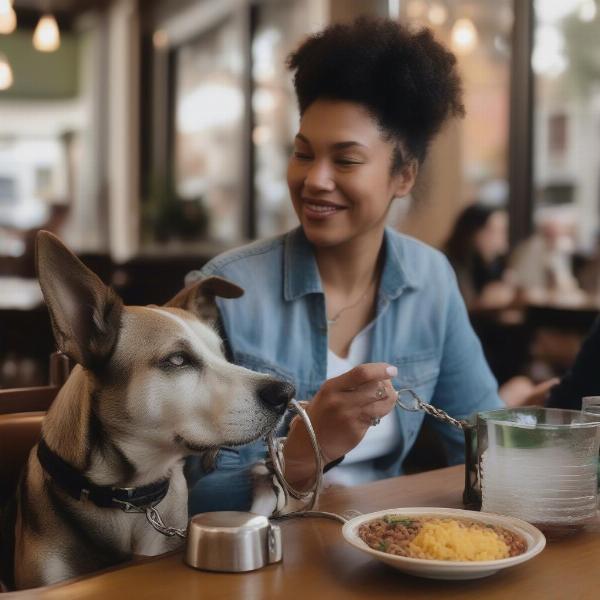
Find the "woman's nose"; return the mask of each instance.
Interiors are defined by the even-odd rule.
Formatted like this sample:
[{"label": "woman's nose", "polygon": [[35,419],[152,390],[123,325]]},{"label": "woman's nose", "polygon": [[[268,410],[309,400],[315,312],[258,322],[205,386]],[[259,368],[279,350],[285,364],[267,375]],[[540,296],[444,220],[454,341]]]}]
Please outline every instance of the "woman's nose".
[{"label": "woman's nose", "polygon": [[316,191],[333,191],[335,188],[335,184],[331,170],[325,161],[315,161],[309,168],[306,174],[304,184],[307,190]]}]

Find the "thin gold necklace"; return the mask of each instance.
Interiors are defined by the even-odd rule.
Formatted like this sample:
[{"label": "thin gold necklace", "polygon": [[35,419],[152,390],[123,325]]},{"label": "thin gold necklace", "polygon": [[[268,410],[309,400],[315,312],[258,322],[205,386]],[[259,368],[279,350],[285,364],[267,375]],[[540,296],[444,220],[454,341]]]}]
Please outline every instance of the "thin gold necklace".
[{"label": "thin gold necklace", "polygon": [[340,317],[344,312],[353,308],[360,304],[364,299],[367,295],[372,285],[376,279],[376,274],[369,283],[367,287],[361,296],[354,302],[341,308],[334,316],[330,318],[326,316],[327,326],[329,327],[333,325],[338,321]]}]

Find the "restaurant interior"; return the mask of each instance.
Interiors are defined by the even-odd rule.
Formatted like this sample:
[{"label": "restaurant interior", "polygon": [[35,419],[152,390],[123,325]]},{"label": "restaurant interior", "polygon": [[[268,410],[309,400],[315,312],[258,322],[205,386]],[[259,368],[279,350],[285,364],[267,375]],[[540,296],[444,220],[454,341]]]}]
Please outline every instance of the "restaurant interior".
[{"label": "restaurant interior", "polygon": [[[393,18],[416,29],[426,27],[456,55],[463,84],[466,118],[450,120],[434,139],[411,194],[394,202],[387,226],[443,251],[454,266],[471,321],[507,407],[545,406],[537,386],[568,374],[600,310],[600,0],[169,0],[0,0],[0,409],[3,391],[38,388],[53,396],[72,366],[57,351],[50,320],[36,276],[35,245],[38,230],[52,231],[128,305],[162,305],[183,287],[185,276],[225,250],[284,233],[298,225],[286,183],[286,170],[300,119],[286,57],[307,36],[332,23],[348,23],[360,16]],[[81,581],[63,597],[119,597],[119,590],[146,590],[139,597],[164,597],[170,593],[164,574],[170,569],[178,579],[176,596],[189,597],[207,588],[215,598],[277,598],[294,581],[319,597],[367,598],[372,579],[390,598],[397,581],[393,574],[349,553],[337,555],[335,543],[320,529],[311,537],[297,522],[284,525],[298,537],[288,554],[294,567],[287,581],[282,573],[196,583],[172,555],[155,574],[151,562],[141,563],[134,582],[126,576]],[[568,556],[552,550],[542,572],[545,588],[536,588],[522,566],[504,587],[496,574],[485,597],[500,599],[507,590],[537,598],[575,598],[574,592],[557,595],[559,564],[569,564],[574,580],[585,572],[582,599],[600,588],[600,570],[590,562],[585,570],[574,547]],[[386,482],[377,482],[393,505],[460,506],[461,502],[432,477],[406,496]],[[434,432],[424,427],[406,464],[407,477],[422,477],[447,464]],[[400,580],[412,597],[469,597],[482,591],[473,580],[443,590],[437,583],[410,577]],[[324,498],[324,508],[376,510],[375,494],[340,491]],[[328,552],[329,580],[316,565],[295,568],[300,556],[322,552]],[[597,531],[579,542],[589,557],[598,555]],[[444,480],[455,493],[462,484],[463,467]]]},{"label": "restaurant interior", "polygon": [[[389,225],[443,251],[462,210],[473,203],[504,212],[495,251],[507,262],[511,290],[494,290],[469,307],[495,375],[503,383],[518,375],[540,380],[565,373],[597,311],[600,280],[598,266],[600,118],[597,51],[600,27],[595,0],[558,3],[540,0],[527,10],[513,2],[308,0],[248,2],[127,2],[3,0],[0,40],[0,387],[42,385],[48,380],[48,358],[54,343],[35,277],[34,242],[37,229],[54,231],[129,304],[163,303],[182,287],[185,274],[226,249],[287,231],[298,224],[285,185],[286,166],[298,117],[285,57],[304,36],[328,23],[348,21],[360,15],[390,16],[429,28],[457,54],[464,87],[467,118],[449,124],[434,142],[412,194],[393,205]],[[40,29],[45,12],[50,16],[48,30]],[[552,247],[554,266],[544,264]]]}]

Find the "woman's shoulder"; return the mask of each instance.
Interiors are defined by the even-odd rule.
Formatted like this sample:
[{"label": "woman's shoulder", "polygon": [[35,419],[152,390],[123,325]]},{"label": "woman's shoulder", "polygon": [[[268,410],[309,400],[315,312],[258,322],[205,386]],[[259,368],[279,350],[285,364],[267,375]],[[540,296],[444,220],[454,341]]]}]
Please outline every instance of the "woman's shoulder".
[{"label": "woman's shoulder", "polygon": [[430,274],[432,270],[439,272],[451,272],[452,270],[445,254],[441,251],[418,239],[389,228],[387,230],[390,242],[405,269],[409,271],[413,279],[420,279]]},{"label": "woman's shoulder", "polygon": [[261,271],[268,273],[272,276],[276,264],[281,264],[281,260],[286,234],[255,241],[219,254],[206,263],[201,269],[190,272],[186,277],[187,285],[200,278],[215,275],[229,277],[233,275],[255,277]]}]

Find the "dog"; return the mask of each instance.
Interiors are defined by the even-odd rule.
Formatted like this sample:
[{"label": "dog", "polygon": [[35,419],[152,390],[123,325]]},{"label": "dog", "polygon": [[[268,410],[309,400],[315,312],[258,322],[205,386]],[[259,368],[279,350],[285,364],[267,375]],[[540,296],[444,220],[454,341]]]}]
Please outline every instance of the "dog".
[{"label": "dog", "polygon": [[[32,450],[5,520],[9,534],[3,545],[7,557],[3,579],[8,586],[17,589],[44,586],[129,560],[136,555],[155,556],[178,547],[182,540],[161,534],[150,525],[143,510],[155,505],[167,527],[187,527],[187,487],[183,469],[186,455],[215,452],[220,446],[241,445],[259,438],[275,428],[294,393],[292,385],[232,364],[225,359],[222,340],[210,323],[216,316],[215,296],[233,299],[242,295],[243,289],[219,277],[210,277],[183,290],[164,306],[126,307],[116,293],[109,288],[51,233],[41,231],[36,239],[38,276],[58,347],[77,364],[43,420],[41,442]],[[128,512],[134,506],[143,512]]]}]

